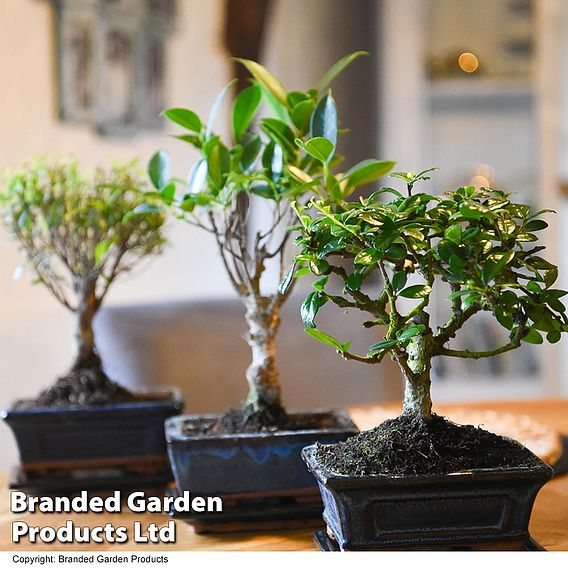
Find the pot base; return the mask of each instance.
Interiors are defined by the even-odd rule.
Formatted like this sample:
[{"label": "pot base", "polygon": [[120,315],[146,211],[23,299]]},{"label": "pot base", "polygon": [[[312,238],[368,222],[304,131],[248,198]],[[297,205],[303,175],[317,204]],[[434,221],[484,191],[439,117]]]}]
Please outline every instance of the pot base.
[{"label": "pot base", "polygon": [[[191,526],[197,534],[239,532],[260,532],[264,531],[319,528],[323,526],[322,513],[323,507],[318,490],[311,493],[302,492],[291,492],[285,495],[277,494],[222,496],[223,504],[223,513],[179,513],[170,511],[170,517],[184,521]],[[166,495],[173,496],[179,496],[178,488],[174,487],[166,490]]]},{"label": "pot base", "polygon": [[539,490],[552,476],[552,469],[536,457],[532,467],[482,469],[459,472],[453,474],[402,476],[377,475],[357,476],[342,475],[330,471],[318,461],[316,445],[303,449],[303,458],[318,481],[325,507],[323,516],[330,534],[342,550],[394,550],[398,549],[433,550],[447,549],[518,550],[526,549],[529,538],[529,521],[534,501]]},{"label": "pot base", "polygon": [[[518,541],[502,542],[473,542],[469,543],[465,542],[456,543],[455,548],[448,544],[441,546],[411,546],[404,548],[374,548],[368,550],[415,551],[498,551],[546,551],[543,547],[531,537]],[[313,533],[314,540],[320,551],[329,552],[340,552],[341,549],[337,542],[328,535],[326,530],[321,530]]]},{"label": "pot base", "polygon": [[167,465],[150,470],[133,470],[120,467],[103,467],[96,469],[72,469],[66,468],[62,471],[43,476],[28,473],[21,467],[13,468],[7,487],[12,490],[21,490],[34,495],[57,494],[66,495],[83,490],[106,491],[111,487],[115,490],[143,490],[162,494],[167,486],[171,481],[171,471]]}]

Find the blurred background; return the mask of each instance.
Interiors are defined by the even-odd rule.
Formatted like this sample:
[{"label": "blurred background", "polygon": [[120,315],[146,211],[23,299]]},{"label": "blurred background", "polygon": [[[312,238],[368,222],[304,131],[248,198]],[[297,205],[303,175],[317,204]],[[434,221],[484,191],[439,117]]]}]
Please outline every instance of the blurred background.
[{"label": "blurred background", "polygon": [[[158,112],[172,106],[188,106],[205,117],[218,91],[240,70],[229,60],[231,55],[258,59],[278,76],[289,90],[310,88],[333,62],[351,51],[366,50],[370,55],[355,62],[332,86],[344,126],[351,130],[340,142],[348,165],[367,157],[397,160],[397,170],[417,170],[438,166],[428,190],[436,194],[465,184],[498,186],[525,202],[558,211],[547,234],[548,259],[561,265],[560,288],[568,285],[568,89],[568,3],[560,0],[139,0],[21,0],[3,3],[0,27],[0,70],[4,78],[0,92],[0,169],[14,167],[31,155],[75,155],[86,168],[113,159],[139,158],[143,167],[159,147],[171,152],[176,176],[185,177],[196,156],[190,147],[174,139]],[[169,245],[164,254],[117,282],[96,322],[97,343],[112,378],[130,387],[175,386],[181,389],[189,412],[217,412],[239,403],[245,395],[244,371],[249,361],[242,310],[230,287],[210,236],[179,222],[168,227]],[[72,350],[72,317],[40,286],[32,286],[29,277],[12,278],[23,257],[0,228],[0,406],[7,407],[14,399],[33,396],[69,366]],[[399,400],[401,377],[390,363],[374,366],[343,363],[331,350],[305,338],[298,313],[302,290],[287,305],[278,354],[286,404],[291,408],[325,407]],[[562,343],[532,349],[528,346],[494,360],[462,363],[437,362],[433,385],[436,401],[507,399],[568,396],[568,348]],[[481,317],[459,340],[470,348],[485,349],[501,341],[499,324]],[[358,338],[358,323],[339,314],[322,314],[322,324],[342,338]],[[0,428],[0,450],[9,464],[17,460],[8,427]],[[441,319],[449,306],[442,296],[433,307]],[[216,126],[223,133],[229,132],[227,111]]]}]

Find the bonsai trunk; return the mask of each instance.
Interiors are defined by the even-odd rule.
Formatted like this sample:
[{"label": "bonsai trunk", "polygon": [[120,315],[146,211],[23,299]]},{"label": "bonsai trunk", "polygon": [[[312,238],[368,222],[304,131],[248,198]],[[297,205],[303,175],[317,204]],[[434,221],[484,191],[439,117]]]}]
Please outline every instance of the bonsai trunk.
[{"label": "bonsai trunk", "polygon": [[246,372],[249,390],[245,405],[245,414],[254,415],[263,423],[269,424],[277,423],[286,415],[282,405],[280,388],[275,358],[276,354],[276,335],[280,324],[279,307],[270,306],[271,298],[259,297],[250,297],[245,300],[247,329],[246,339],[252,351],[252,361]]},{"label": "bonsai trunk", "polygon": [[75,334],[77,349],[73,369],[100,369],[101,363],[95,349],[93,326],[93,320],[97,310],[96,285],[96,280],[88,280],[81,283],[79,290],[79,295],[80,299],[76,312],[77,321]]},{"label": "bonsai trunk", "polygon": [[408,358],[406,362],[412,374],[408,373],[408,369],[401,365],[405,379],[405,391],[403,405],[403,414],[415,417],[424,420],[429,420],[432,416],[432,404],[430,392],[431,382],[430,378],[431,364],[431,358],[428,353],[428,342],[426,337],[421,334],[412,338],[407,347]]},{"label": "bonsai trunk", "polygon": [[77,283],[74,289],[78,297],[78,304],[76,310],[77,323],[75,335],[76,339],[76,353],[73,365],[67,373],[59,378],[53,386],[40,393],[37,402],[40,406],[57,406],[76,405],[83,406],[131,401],[135,399],[134,395],[110,380],[106,375],[96,351],[92,326],[94,317],[98,308],[98,301],[96,295],[96,280],[86,279]]}]

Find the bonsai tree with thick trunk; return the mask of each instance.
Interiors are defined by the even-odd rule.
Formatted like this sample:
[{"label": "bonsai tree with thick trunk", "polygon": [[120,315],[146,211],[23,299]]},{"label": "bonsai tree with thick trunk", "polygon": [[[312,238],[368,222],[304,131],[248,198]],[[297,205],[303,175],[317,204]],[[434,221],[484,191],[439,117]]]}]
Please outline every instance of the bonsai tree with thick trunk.
[{"label": "bonsai tree with thick trunk", "polygon": [[37,400],[43,404],[92,404],[130,398],[129,393],[108,379],[104,371],[96,348],[93,330],[93,320],[111,286],[121,274],[129,270],[143,258],[161,251],[164,240],[161,231],[165,216],[159,212],[143,214],[145,178],[132,164],[114,166],[107,170],[100,168],[90,173],[82,173],[74,160],[64,160],[52,163],[41,160],[24,165],[19,171],[8,174],[5,190],[0,195],[0,205],[4,223],[8,230],[19,243],[29,266],[35,274],[36,282],[43,284],[60,303],[76,316],[76,352],[72,368]]},{"label": "bonsai tree with thick trunk", "polygon": [[[206,123],[193,111],[183,108],[172,108],[163,112],[166,117],[187,131],[177,137],[197,149],[201,156],[191,169],[186,180],[170,180],[169,157],[162,150],[156,154],[149,165],[149,173],[160,199],[173,206],[187,222],[203,229],[214,237],[231,284],[244,305],[248,330],[245,337],[252,351],[252,361],[246,372],[248,395],[241,411],[242,426],[279,424],[285,417],[276,363],[276,337],[281,322],[280,310],[295,285],[291,272],[285,277],[290,233],[287,229],[293,219],[291,200],[306,200],[316,183],[310,176],[318,174],[335,179],[329,170],[341,163],[342,157],[329,155],[322,161],[322,152],[328,152],[328,139],[337,140],[338,124],[336,107],[328,85],[349,63],[363,53],[357,52],[338,61],[324,76],[318,86],[305,92],[287,91],[278,79],[258,63],[248,60],[239,60],[252,75],[252,83],[235,97],[231,111],[232,141],[227,145],[212,129],[222,99],[230,85],[220,94]],[[354,181],[353,187],[377,178],[386,171],[383,163],[373,163],[367,169],[367,176]],[[271,265],[276,268],[272,283],[263,278]],[[253,208],[261,222],[256,229],[250,222]],[[269,116],[258,117],[262,99],[266,104]],[[284,278],[288,285],[279,288],[278,284]],[[304,147],[302,140],[312,140]]]},{"label": "bonsai tree with thick trunk", "polygon": [[[540,345],[545,339],[554,344],[568,328],[568,319],[561,299],[567,292],[554,287],[558,274],[558,268],[540,255],[545,247],[538,243],[537,233],[548,226],[541,216],[549,210],[533,212],[529,206],[514,202],[509,194],[493,188],[462,187],[439,197],[415,191],[415,183],[428,179],[429,170],[417,174],[403,173],[391,174],[406,181],[406,195],[391,188],[383,188],[369,196],[353,202],[313,199],[306,205],[296,205],[300,235],[297,240],[296,270],[306,268],[318,277],[302,307],[302,317],[307,333],[316,339],[334,347],[343,358],[366,364],[379,364],[387,355],[399,364],[405,383],[403,414],[406,429],[428,427],[434,418],[430,390],[432,362],[435,357],[474,359],[492,357],[519,348],[523,342]],[[325,304],[361,311],[368,317],[364,327],[380,330],[382,338],[368,347],[367,353],[355,353],[350,344],[317,328],[316,315]],[[455,348],[452,344],[459,332],[480,312],[490,313],[506,331],[507,338],[502,345],[483,351]],[[431,295],[445,286],[452,313],[446,321],[436,323],[432,316]],[[337,277],[342,285],[340,293],[330,291],[330,283]]]}]

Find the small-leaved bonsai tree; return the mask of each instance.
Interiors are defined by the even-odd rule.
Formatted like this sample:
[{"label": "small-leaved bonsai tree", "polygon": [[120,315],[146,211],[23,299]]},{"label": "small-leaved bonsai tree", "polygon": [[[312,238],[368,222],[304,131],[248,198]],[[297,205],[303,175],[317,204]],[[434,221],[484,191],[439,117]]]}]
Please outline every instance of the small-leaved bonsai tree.
[{"label": "small-leaved bonsai tree", "polygon": [[144,217],[133,212],[144,206],[145,175],[133,164],[115,165],[108,169],[99,168],[89,173],[81,172],[75,159],[53,161],[39,160],[27,163],[17,171],[8,173],[4,190],[0,195],[0,208],[4,225],[19,244],[36,277],[35,282],[43,284],[59,302],[76,315],[76,355],[71,369],[51,387],[42,393],[36,401],[38,405],[101,404],[131,399],[133,395],[108,379],[103,369],[95,344],[93,328],[93,320],[111,286],[121,274],[129,270],[143,258],[160,252],[164,243],[162,228],[165,219],[162,213],[153,211]]},{"label": "small-leaved bonsai tree", "polygon": [[[316,199],[295,208],[300,219],[296,268],[308,267],[318,277],[301,310],[306,332],[314,338],[335,348],[343,358],[367,364],[379,364],[388,355],[398,364],[405,380],[401,438],[412,439],[414,430],[427,432],[437,426],[438,417],[432,413],[431,388],[432,359],[440,356],[473,359],[492,357],[518,348],[523,343],[557,342],[568,328],[568,319],[561,298],[568,293],[554,287],[558,274],[558,268],[540,255],[545,247],[538,243],[537,233],[548,226],[541,216],[550,210],[533,212],[528,205],[514,202],[509,194],[496,189],[468,186],[437,196],[415,191],[415,183],[428,179],[431,169],[422,172],[391,174],[406,181],[406,195],[392,188],[383,188],[369,196],[353,202]],[[315,319],[318,312],[326,303],[363,312],[368,317],[364,327],[380,329],[383,337],[362,354],[352,353],[351,344],[317,328]],[[461,329],[479,312],[489,312],[506,331],[509,339],[487,352],[453,348],[452,341]],[[371,448],[385,437],[363,433],[363,444],[340,463],[347,472],[379,473],[380,453]],[[455,455],[448,456],[448,440],[435,446],[426,433],[421,457],[412,463],[411,472],[423,472],[437,462],[443,461],[442,468],[449,468]],[[432,316],[431,298],[435,291],[446,286],[452,316],[437,325]],[[339,277],[343,289],[339,294],[329,291],[331,280]],[[364,455],[373,456],[362,465],[358,460]],[[403,446],[398,446],[399,455],[404,455]],[[330,459],[328,450],[319,450]]]},{"label": "small-leaved bonsai tree", "polygon": [[[335,197],[342,197],[359,186],[383,175],[391,165],[374,160],[358,164],[343,174],[330,173],[344,159],[335,152],[338,134],[337,108],[328,86],[338,74],[364,52],[356,52],[345,57],[332,66],[316,87],[304,92],[287,90],[273,74],[255,61],[239,60],[252,75],[252,84],[235,96],[231,114],[232,140],[228,145],[212,129],[222,99],[230,85],[218,96],[206,124],[194,111],[183,108],[172,108],[164,111],[164,116],[187,131],[177,137],[197,149],[202,157],[192,167],[186,180],[170,179],[169,157],[161,150],[150,161],[149,173],[160,200],[172,205],[187,222],[203,229],[214,237],[231,284],[244,305],[248,330],[246,337],[252,352],[252,361],[246,372],[248,395],[240,411],[226,414],[244,429],[258,429],[264,426],[282,424],[286,416],[283,406],[276,362],[276,337],[280,324],[280,310],[295,285],[292,271],[287,272],[287,255],[290,233],[286,229],[293,219],[291,200],[306,201],[317,184],[310,176],[321,175]],[[257,213],[263,216],[261,229],[253,229],[249,221],[254,202],[258,205]],[[271,263],[278,267],[272,283],[260,282]],[[259,118],[261,103],[264,99],[269,115]],[[346,192],[340,192],[338,179],[345,179]],[[279,288],[278,283],[283,280],[286,284]]]}]

